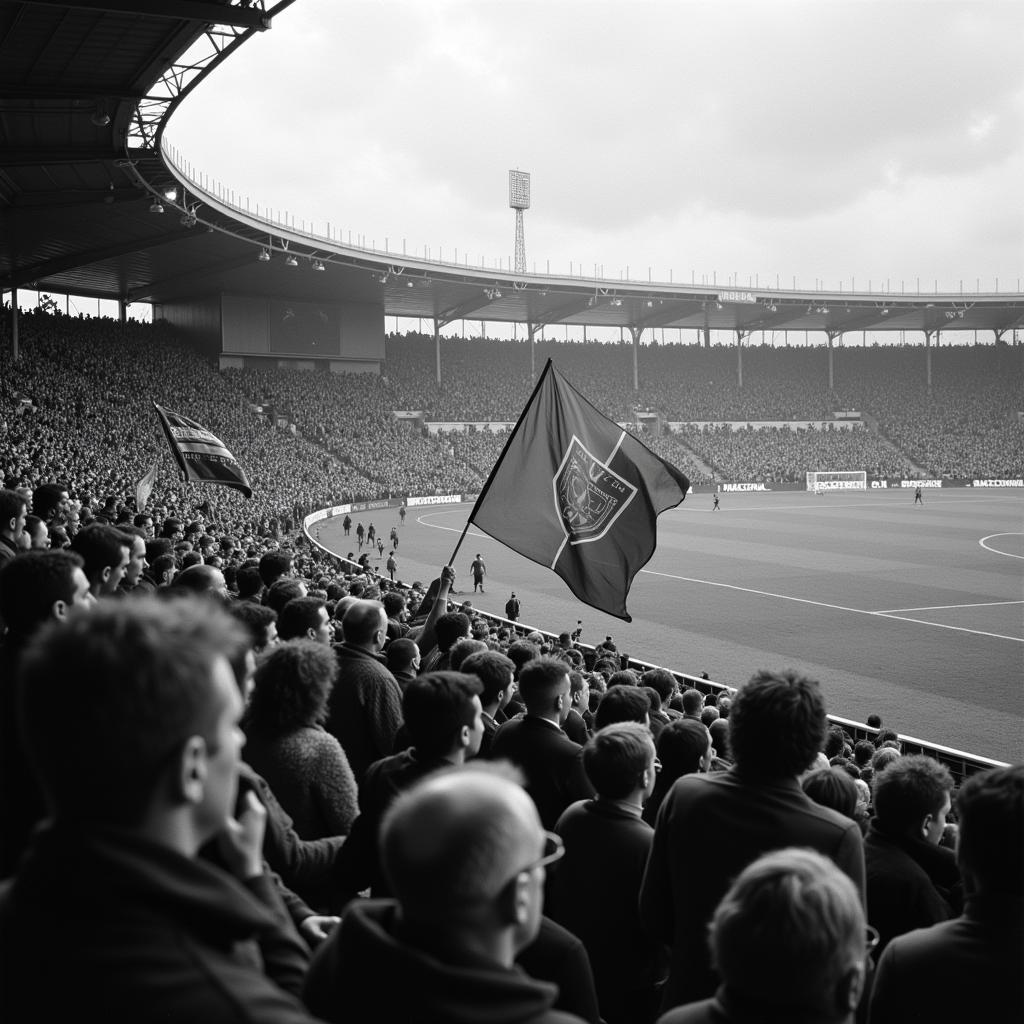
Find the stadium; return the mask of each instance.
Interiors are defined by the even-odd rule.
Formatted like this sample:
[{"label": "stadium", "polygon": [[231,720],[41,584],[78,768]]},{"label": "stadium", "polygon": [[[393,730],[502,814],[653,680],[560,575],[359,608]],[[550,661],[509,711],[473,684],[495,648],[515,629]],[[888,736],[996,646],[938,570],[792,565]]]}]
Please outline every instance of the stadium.
[{"label": "stadium", "polygon": [[[0,466],[13,513],[0,526],[13,565],[36,546],[89,554],[78,535],[107,525],[145,540],[151,589],[180,597],[202,574],[219,573],[226,604],[245,602],[244,587],[274,554],[304,583],[298,601],[318,600],[340,646],[345,610],[368,598],[398,608],[437,645],[422,664],[449,668],[438,619],[462,617],[467,633],[497,654],[531,638],[535,654],[566,661],[588,692],[585,744],[610,676],[667,670],[683,718],[682,691],[698,691],[709,706],[736,698],[754,672],[790,670],[818,681],[839,751],[824,759],[860,781],[853,748],[896,729],[902,755],[926,755],[951,773],[951,786],[1024,760],[1022,577],[1024,503],[1024,292],[1006,289],[812,288],[692,277],[688,284],[638,275],[528,268],[520,234],[530,177],[510,171],[509,201],[520,226],[515,256],[493,266],[390,246],[259,205],[198,169],[164,134],[181,103],[201,104],[205,80],[253,38],[269,34],[293,3],[168,1],[149,5],[41,2],[0,4],[0,290]],[[685,499],[657,506],[657,545],[624,567],[629,616],[569,582],[566,574],[472,522],[515,439],[549,360],[628,447],[636,442],[688,480]],[[502,498],[527,532],[539,532],[551,489],[528,490]],[[340,906],[299,885],[300,896],[332,916]],[[15,730],[12,698],[4,695],[5,744]],[[398,619],[387,645],[410,632]]]}]

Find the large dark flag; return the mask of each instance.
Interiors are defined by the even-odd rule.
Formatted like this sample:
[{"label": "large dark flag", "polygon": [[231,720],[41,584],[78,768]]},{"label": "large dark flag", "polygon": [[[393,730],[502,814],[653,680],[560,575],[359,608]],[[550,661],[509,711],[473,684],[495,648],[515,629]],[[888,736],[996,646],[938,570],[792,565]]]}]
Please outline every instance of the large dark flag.
[{"label": "large dark flag", "polygon": [[522,555],[555,571],[583,603],[630,622],[625,603],[632,580],[654,553],[657,515],[682,503],[690,484],[686,476],[604,415],[565,380],[549,359],[536,387],[474,507],[468,521]]},{"label": "large dark flag", "polygon": [[213,434],[194,420],[163,408],[154,401],[154,405],[172,452],[181,472],[183,481],[199,483],[219,484],[239,490],[249,499],[252,495],[252,490],[244,471],[226,446]]}]

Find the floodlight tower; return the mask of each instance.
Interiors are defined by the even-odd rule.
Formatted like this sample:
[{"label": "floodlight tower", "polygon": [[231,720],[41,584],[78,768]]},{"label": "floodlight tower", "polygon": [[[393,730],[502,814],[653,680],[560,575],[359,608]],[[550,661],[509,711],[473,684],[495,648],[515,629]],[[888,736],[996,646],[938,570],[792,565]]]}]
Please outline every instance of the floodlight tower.
[{"label": "floodlight tower", "polygon": [[515,245],[514,268],[516,274],[526,274],[526,260],[523,211],[530,207],[530,173],[517,170],[509,170],[509,207],[515,210]]}]

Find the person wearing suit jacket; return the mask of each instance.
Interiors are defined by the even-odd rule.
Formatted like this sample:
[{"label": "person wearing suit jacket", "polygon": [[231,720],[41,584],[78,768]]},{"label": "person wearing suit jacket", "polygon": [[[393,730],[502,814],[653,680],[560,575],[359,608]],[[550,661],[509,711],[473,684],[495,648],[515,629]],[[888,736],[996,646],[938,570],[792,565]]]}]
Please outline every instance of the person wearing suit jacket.
[{"label": "person wearing suit jacket", "polygon": [[519,693],[526,707],[526,713],[501,725],[494,736],[490,751],[491,760],[507,759],[520,768],[526,778],[526,789],[536,804],[544,827],[551,830],[563,811],[573,802],[593,796],[593,790],[584,772],[582,761],[582,747],[568,738],[561,727],[570,709],[570,689],[569,668],[566,663],[549,657],[540,657],[526,664],[519,675]]}]

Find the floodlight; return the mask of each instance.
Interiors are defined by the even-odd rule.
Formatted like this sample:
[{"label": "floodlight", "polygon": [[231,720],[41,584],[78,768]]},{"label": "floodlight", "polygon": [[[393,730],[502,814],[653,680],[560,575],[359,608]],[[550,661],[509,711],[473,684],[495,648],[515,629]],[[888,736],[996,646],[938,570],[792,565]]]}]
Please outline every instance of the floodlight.
[{"label": "floodlight", "polygon": [[270,253],[268,249],[264,247],[265,248],[261,248],[258,258],[259,262],[266,262],[270,261],[271,257]]},{"label": "floodlight", "polygon": [[160,202],[159,198],[154,198],[149,208],[149,212],[156,214],[161,214],[165,213],[163,204]]},{"label": "floodlight", "polygon": [[297,267],[298,262],[295,256],[291,254],[288,254],[285,260],[286,265],[293,267]]},{"label": "floodlight", "polygon": [[315,271],[321,272],[325,270],[325,266],[323,262],[318,259],[312,262],[312,269]]}]

